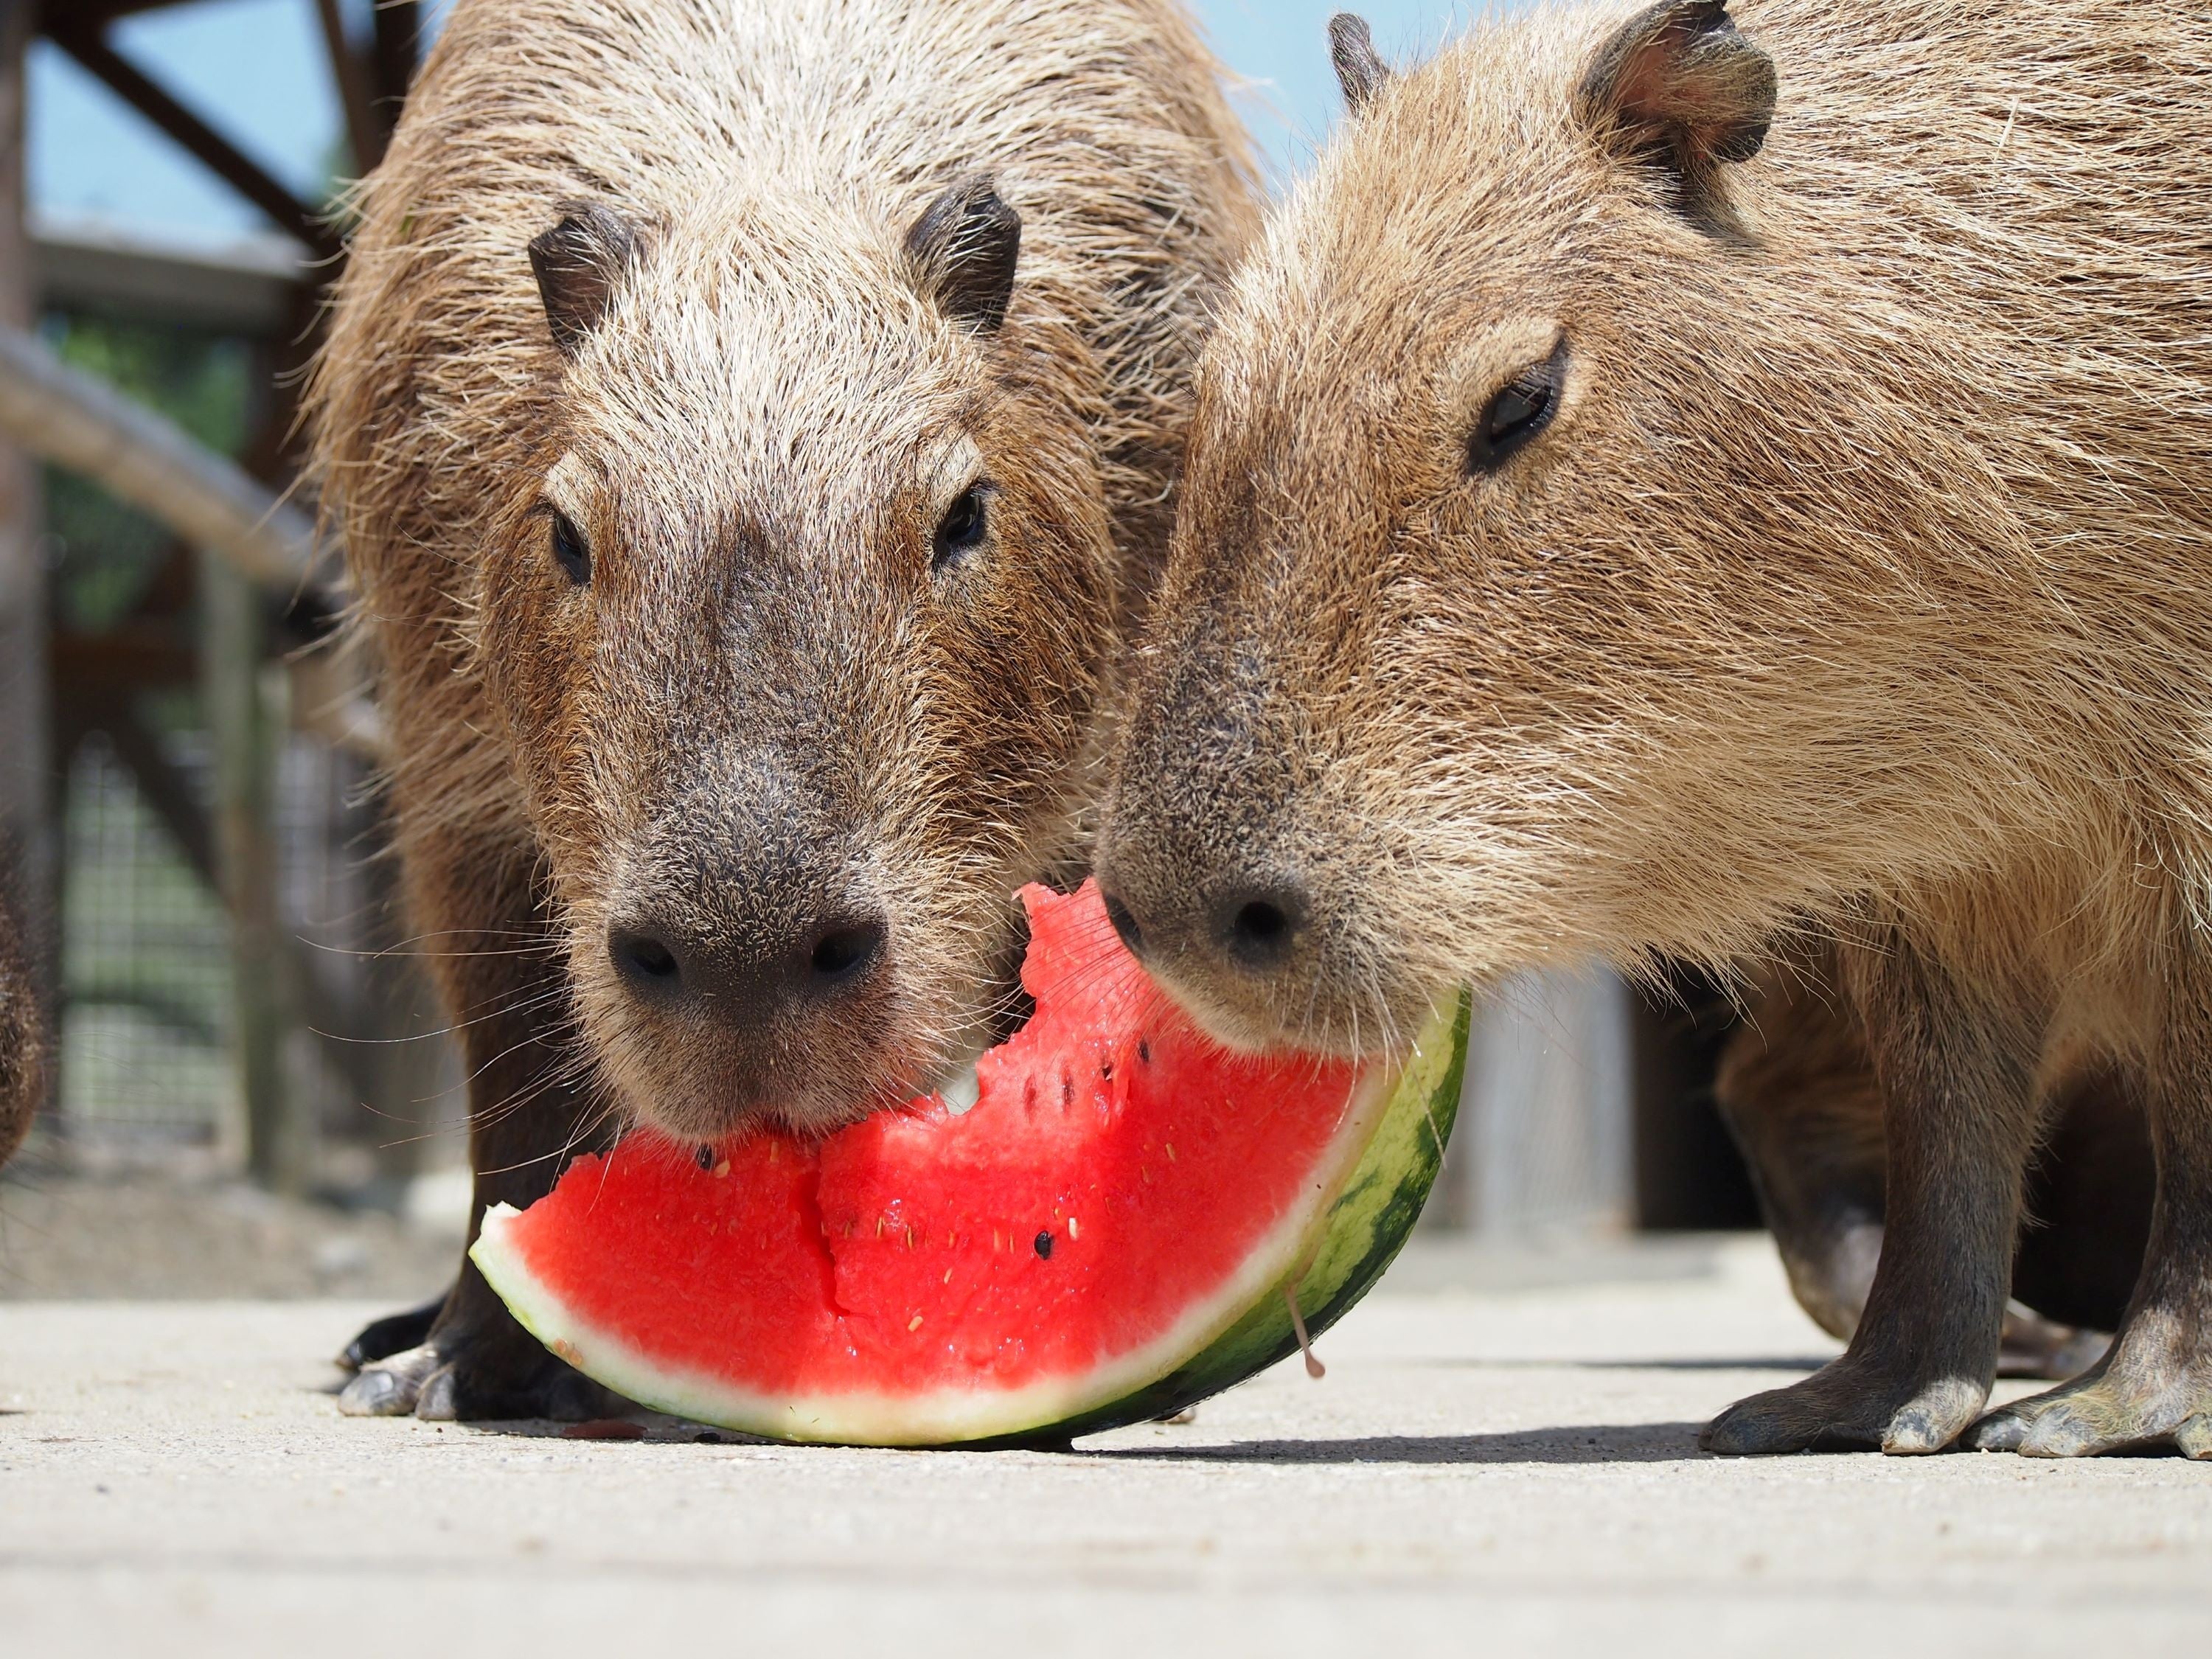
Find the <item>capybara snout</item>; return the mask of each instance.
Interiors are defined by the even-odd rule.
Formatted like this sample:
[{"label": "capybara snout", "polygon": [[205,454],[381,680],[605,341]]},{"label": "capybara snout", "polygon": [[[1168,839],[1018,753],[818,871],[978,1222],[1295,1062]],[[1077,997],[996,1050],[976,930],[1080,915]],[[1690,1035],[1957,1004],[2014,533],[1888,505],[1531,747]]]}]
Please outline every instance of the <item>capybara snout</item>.
[{"label": "capybara snout", "polygon": [[[835,1122],[885,1085],[929,1063],[925,1047],[899,1051],[902,957],[896,919],[884,891],[882,861],[793,805],[783,791],[687,790],[664,822],[621,855],[605,915],[599,961],[580,941],[573,970],[580,998],[593,1008],[611,1066],[641,1082],[657,1123],[688,1139],[712,1138],[763,1113],[801,1126]],[[595,926],[579,908],[579,928]]]},{"label": "capybara snout", "polygon": [[1376,845],[1355,816],[1328,810],[1336,781],[1313,750],[1284,740],[1266,701],[1249,694],[1249,678],[1278,672],[1268,653],[1249,647],[1232,661],[1200,641],[1179,641],[1176,684],[1133,710],[1119,747],[1112,811],[1096,860],[1109,914],[1131,950],[1224,1041],[1256,1049],[1291,1042],[1309,1048],[1363,1051],[1416,1030],[1431,997],[1428,982],[1389,972],[1390,941],[1368,932],[1361,898]]}]

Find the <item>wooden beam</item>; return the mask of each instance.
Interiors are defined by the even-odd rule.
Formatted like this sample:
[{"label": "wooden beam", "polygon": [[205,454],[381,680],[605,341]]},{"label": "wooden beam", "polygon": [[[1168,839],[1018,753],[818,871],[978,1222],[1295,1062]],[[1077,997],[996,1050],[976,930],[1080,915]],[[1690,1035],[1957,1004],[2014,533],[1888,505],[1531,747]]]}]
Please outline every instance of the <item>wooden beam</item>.
[{"label": "wooden beam", "polygon": [[371,58],[380,109],[388,133],[395,125],[421,60],[423,20],[420,0],[383,0],[374,9],[374,34]]},{"label": "wooden beam", "polygon": [[51,638],[52,678],[63,700],[81,702],[87,689],[112,690],[190,689],[194,685],[198,659],[193,647],[179,638],[175,628],[132,618],[105,632],[57,631]]},{"label": "wooden beam", "polygon": [[0,327],[0,433],[146,512],[196,545],[216,551],[257,581],[289,590],[308,577],[321,556],[312,519],[222,456],[206,449],[161,414],[124,396],[105,382],[64,363],[41,342],[21,328]]},{"label": "wooden beam", "polygon": [[268,338],[295,325],[298,290],[326,274],[308,264],[306,252],[289,237],[270,230],[211,252],[171,237],[99,218],[64,216],[33,220],[33,250],[41,309],[83,312],[172,329],[186,328],[249,338]]},{"label": "wooden beam", "polygon": [[378,106],[373,63],[352,46],[340,0],[314,0],[334,79],[337,82],[356,174],[365,175],[380,163],[389,136],[389,126]]},{"label": "wooden beam", "polygon": [[322,218],[228,140],[114,49],[99,32],[57,19],[48,21],[47,32],[58,46],[172,139],[319,258],[334,260],[343,256],[343,242]]}]

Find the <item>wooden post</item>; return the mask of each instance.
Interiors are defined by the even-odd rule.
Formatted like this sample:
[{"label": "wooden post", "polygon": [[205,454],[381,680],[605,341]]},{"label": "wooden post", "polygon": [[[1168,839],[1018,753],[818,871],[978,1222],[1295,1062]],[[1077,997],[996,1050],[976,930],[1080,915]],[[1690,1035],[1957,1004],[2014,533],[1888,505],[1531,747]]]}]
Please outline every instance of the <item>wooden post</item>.
[{"label": "wooden post", "polygon": [[[47,641],[48,615],[42,498],[38,465],[21,450],[0,441],[0,851],[12,851],[27,958],[33,963],[40,994],[51,1008],[58,965],[55,880],[57,868]],[[25,54],[37,26],[35,0],[0,0],[0,325],[25,328],[35,320],[37,296],[25,222]]]},{"label": "wooden post", "polygon": [[1633,1223],[1630,993],[1611,973],[1549,971],[1517,975],[1477,1009],[1455,1151],[1464,1146],[1467,1224],[1493,1241],[1541,1243],[1615,1234]]},{"label": "wooden post", "polygon": [[257,1182],[283,1194],[301,1195],[310,1185],[313,1152],[311,1129],[293,1109],[286,1063],[293,1000],[279,908],[279,852],[273,824],[274,766],[280,722],[271,718],[263,670],[266,641],[263,594],[257,585],[216,556],[203,553],[198,565],[203,705],[212,749],[216,859],[229,923],[233,976],[233,1050],[245,1115],[247,1170]]},{"label": "wooden post", "polygon": [[351,763],[349,795],[357,804],[346,819],[347,842],[362,860],[363,881],[361,1022],[372,1063],[374,1087],[362,1103],[375,1115],[376,1170],[380,1182],[397,1198],[425,1165],[428,1146],[440,1134],[441,1115],[463,1109],[443,1097],[449,1060],[436,1000],[418,955],[423,942],[410,939],[388,807],[365,764]]}]

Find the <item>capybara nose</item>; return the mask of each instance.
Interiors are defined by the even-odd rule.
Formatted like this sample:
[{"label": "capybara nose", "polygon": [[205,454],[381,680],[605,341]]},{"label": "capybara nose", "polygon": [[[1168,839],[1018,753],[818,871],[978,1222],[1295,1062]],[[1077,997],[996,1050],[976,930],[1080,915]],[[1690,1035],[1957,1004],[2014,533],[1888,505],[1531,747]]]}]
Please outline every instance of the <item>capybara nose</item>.
[{"label": "capybara nose", "polygon": [[684,993],[683,963],[662,931],[647,925],[617,926],[610,928],[608,951],[617,976],[632,994],[653,1001],[672,1001]]},{"label": "capybara nose", "polygon": [[864,976],[883,952],[888,936],[888,928],[881,915],[844,919],[817,929],[806,955],[807,974],[813,988],[825,990]]},{"label": "capybara nose", "polygon": [[1145,953],[1145,939],[1142,927],[1136,915],[1116,890],[1104,886],[1102,880],[1101,896],[1107,916],[1115,933],[1130,953],[1141,959]]},{"label": "capybara nose", "polygon": [[1289,959],[1306,921],[1309,905],[1304,891],[1294,884],[1276,882],[1233,889],[1213,906],[1213,930],[1219,949],[1231,964],[1250,974],[1267,974],[1280,968]]},{"label": "capybara nose", "polygon": [[617,978],[629,994],[667,1013],[690,1012],[742,1026],[759,1026],[793,1006],[824,1000],[867,978],[887,952],[889,919],[878,911],[857,911],[765,937],[748,932],[741,938],[726,929],[684,925],[675,915],[644,915],[619,919],[608,928],[608,952]]},{"label": "capybara nose", "polygon": [[1164,896],[1138,881],[1136,898],[1129,884],[1102,873],[1101,895],[1108,919],[1130,953],[1166,971],[1187,973],[1200,963],[1218,963],[1237,973],[1255,976],[1272,975],[1289,964],[1307,927],[1312,907],[1302,884],[1282,879],[1232,879],[1209,897],[1201,892],[1172,890]]}]

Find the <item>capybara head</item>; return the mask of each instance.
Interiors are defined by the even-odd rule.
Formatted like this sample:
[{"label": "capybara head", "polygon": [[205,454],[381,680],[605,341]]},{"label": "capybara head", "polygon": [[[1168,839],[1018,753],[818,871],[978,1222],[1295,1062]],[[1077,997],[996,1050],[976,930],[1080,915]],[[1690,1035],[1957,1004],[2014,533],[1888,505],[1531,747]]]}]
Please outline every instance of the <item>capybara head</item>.
[{"label": "capybara head", "polygon": [[1115,766],[1099,868],[1122,925],[1163,979],[1227,1039],[1365,1050],[1409,1036],[1438,990],[1547,957],[1602,957],[1632,968],[1655,948],[1717,963],[1891,857],[1899,804],[1931,791],[1924,722],[1953,718],[1954,700],[1926,682],[1933,641],[1962,611],[1928,602],[1942,556],[1977,543],[1989,469],[1942,407],[1957,352],[1802,246],[1820,227],[1773,222],[1761,151],[1777,115],[1777,64],[1711,0],[1668,0],[1639,12],[1539,13],[1489,25],[1423,69],[1393,76],[1349,19],[1334,31],[1352,116],[1241,276],[1204,360],[1184,495],[1164,592]]},{"label": "capybara head", "polygon": [[1084,414],[1039,357],[1079,351],[1054,319],[1020,314],[1020,218],[985,179],[956,180],[907,224],[884,225],[866,207],[747,198],[699,202],[672,220],[638,223],[601,204],[571,208],[529,248],[549,321],[556,428],[513,497],[489,550],[478,649],[553,870],[584,1034],[608,1079],[628,1105],[673,1134],[705,1139],[764,1114],[802,1127],[829,1127],[917,1087],[989,1035],[1019,942],[1012,891],[1073,855],[1079,805],[1091,798],[1094,709],[1124,598]]}]

